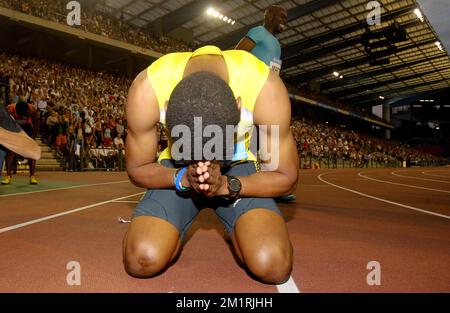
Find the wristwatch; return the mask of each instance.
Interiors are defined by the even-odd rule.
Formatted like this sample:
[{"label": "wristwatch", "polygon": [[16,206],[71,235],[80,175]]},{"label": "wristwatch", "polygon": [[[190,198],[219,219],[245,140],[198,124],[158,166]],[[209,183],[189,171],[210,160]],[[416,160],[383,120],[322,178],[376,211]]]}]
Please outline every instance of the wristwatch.
[{"label": "wristwatch", "polygon": [[233,176],[226,175],[227,177],[227,186],[229,193],[229,198],[234,198],[238,197],[241,190],[242,184],[241,186],[241,181],[237,178]]}]

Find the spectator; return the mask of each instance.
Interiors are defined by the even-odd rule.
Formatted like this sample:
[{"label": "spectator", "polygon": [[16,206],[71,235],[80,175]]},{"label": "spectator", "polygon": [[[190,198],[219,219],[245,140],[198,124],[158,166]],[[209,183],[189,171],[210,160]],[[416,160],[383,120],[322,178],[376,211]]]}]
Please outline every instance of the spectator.
[{"label": "spectator", "polygon": [[117,133],[117,135],[114,139],[114,148],[116,149],[120,149],[124,148],[124,142],[120,133]]},{"label": "spectator", "polygon": [[[97,9],[95,10],[82,10],[82,24],[79,26],[74,26],[82,30],[110,38],[111,39],[120,40],[144,48],[156,51],[164,54],[177,51],[192,51],[192,46],[182,41],[168,37],[156,38],[151,35],[147,29],[140,28],[124,23],[123,11],[119,19],[114,18],[113,12],[101,11]],[[54,0],[50,1],[34,0],[1,0],[0,6],[61,24],[67,25],[67,12],[66,8],[67,0]]]},{"label": "spectator", "polygon": [[[22,100],[20,100],[17,104],[13,104],[7,107],[7,112],[15,119],[17,123],[21,128],[28,136],[34,140],[36,133],[35,127],[37,118],[37,113],[33,106]],[[6,155],[6,165],[7,175],[1,182],[1,184],[6,185],[10,184],[12,179],[12,172],[14,153],[13,151],[9,150]],[[29,179],[30,184],[34,185],[38,183],[38,182],[35,176],[35,163],[36,161],[32,158],[28,158],[29,170]]]},{"label": "spectator", "polygon": [[2,175],[3,164],[9,148],[9,150],[29,158],[36,160],[40,159],[41,153],[40,148],[35,141],[26,134],[13,119],[5,110],[3,106],[0,106],[0,179]]}]

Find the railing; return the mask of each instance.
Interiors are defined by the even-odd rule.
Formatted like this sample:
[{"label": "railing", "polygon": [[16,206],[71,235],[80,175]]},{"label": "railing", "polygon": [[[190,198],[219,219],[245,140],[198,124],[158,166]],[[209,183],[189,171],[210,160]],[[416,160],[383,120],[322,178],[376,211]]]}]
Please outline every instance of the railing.
[{"label": "railing", "polygon": [[125,171],[125,151],[122,147],[118,149],[114,148],[101,147],[95,148],[87,148],[82,144],[79,148],[79,150],[74,150],[66,153],[63,157],[63,166],[66,171]]},{"label": "railing", "polygon": [[92,170],[122,171],[125,170],[125,152],[123,148],[110,148],[101,147],[97,148],[91,148],[87,150],[83,149],[81,154],[80,163],[81,170],[87,171]]},{"label": "railing", "polygon": [[[122,171],[126,170],[125,161],[125,150],[122,148],[117,149],[113,148],[93,148],[85,149],[82,145],[78,154],[73,151],[65,156],[64,166],[66,171]],[[300,169],[310,169],[319,168],[323,169],[344,168],[398,168],[414,166],[426,167],[445,166],[442,162],[425,161],[408,163],[405,161],[393,161],[359,160],[341,158],[325,157],[316,157],[309,154],[300,156]]]},{"label": "railing", "polygon": [[300,168],[303,169],[325,168],[329,169],[336,168],[400,168],[417,166],[420,167],[436,167],[448,165],[448,162],[434,161],[413,161],[409,162],[396,160],[392,161],[388,161],[364,160],[358,160],[341,158],[325,157],[316,157],[309,154],[300,156]]},{"label": "railing", "polygon": [[388,161],[362,160],[346,159],[342,158],[330,157],[317,157],[310,155],[300,156],[300,168],[303,169],[325,168],[329,169],[336,168],[398,168],[403,167],[403,162],[399,161]]}]

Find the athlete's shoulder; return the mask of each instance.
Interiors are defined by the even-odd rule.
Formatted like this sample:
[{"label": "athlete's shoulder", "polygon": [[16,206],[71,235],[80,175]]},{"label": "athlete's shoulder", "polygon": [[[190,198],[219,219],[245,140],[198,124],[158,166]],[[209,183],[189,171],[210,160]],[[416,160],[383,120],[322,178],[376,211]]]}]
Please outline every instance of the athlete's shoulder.
[{"label": "athlete's shoulder", "polygon": [[258,57],[257,57],[253,54],[250,52],[243,50],[238,50],[240,49],[236,50],[227,50],[223,51],[223,55],[224,53],[225,55],[237,58],[242,58],[246,61],[253,61],[257,62],[259,61],[261,62]]},{"label": "athlete's shoulder", "polygon": [[181,57],[192,54],[192,52],[172,52],[167,54],[166,54],[160,57],[157,61],[172,59],[178,58]]},{"label": "athlete's shoulder", "polygon": [[258,40],[265,35],[266,32],[264,26],[257,26],[252,28],[248,31],[247,36],[248,37],[251,39],[256,42]]},{"label": "athlete's shoulder", "polygon": [[265,30],[264,26],[260,25],[258,26],[256,26],[250,29],[249,32],[264,32]]},{"label": "athlete's shoulder", "polygon": [[154,70],[161,69],[167,66],[172,66],[175,61],[185,59],[183,58],[188,57],[193,53],[189,52],[175,52],[173,53],[169,53],[162,56],[153,62],[152,62],[148,68],[150,70]]},{"label": "athlete's shoulder", "polygon": [[223,52],[228,58],[227,62],[229,66],[233,65],[241,71],[245,71],[250,72],[246,74],[251,74],[251,72],[262,74],[266,74],[269,70],[268,66],[261,60],[251,53],[243,50],[228,50]]}]

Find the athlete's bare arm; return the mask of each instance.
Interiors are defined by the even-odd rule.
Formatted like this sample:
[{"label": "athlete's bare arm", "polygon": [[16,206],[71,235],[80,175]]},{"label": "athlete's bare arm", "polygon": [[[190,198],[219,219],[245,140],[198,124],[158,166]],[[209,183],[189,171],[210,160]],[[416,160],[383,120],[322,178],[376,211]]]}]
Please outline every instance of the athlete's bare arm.
[{"label": "athlete's bare arm", "polygon": [[156,163],[157,143],[157,124],[159,120],[159,109],[156,97],[150,82],[147,77],[145,70],[137,76],[129,90],[126,107],[126,112],[128,124],[128,133],[125,145],[126,153],[126,164],[128,174],[133,183],[140,187],[149,188],[169,188],[173,187],[173,174],[175,170],[167,168]]},{"label": "athlete's bare arm", "polygon": [[24,157],[29,158],[36,160],[39,160],[41,156],[41,150],[38,144],[23,131],[17,132],[19,133],[9,131],[1,127],[0,128],[0,144],[4,146],[8,149]]},{"label": "athlete's bare arm", "polygon": [[[295,141],[290,129],[291,109],[288,93],[280,77],[275,73],[270,71],[269,77],[265,85],[259,95],[255,106],[254,117],[254,124],[259,125],[260,133],[265,128],[260,126],[266,125],[268,130],[266,134],[267,139],[264,138],[264,134],[260,134],[260,142],[263,140],[268,143],[269,149],[266,150],[271,154],[272,158],[268,158],[268,155],[262,155],[263,162],[262,167],[266,166],[272,162],[277,166],[271,171],[262,171],[250,176],[240,177],[242,184],[241,196],[252,197],[274,197],[291,194],[295,189],[298,177],[299,161]],[[271,138],[277,134],[272,134],[270,126],[278,126],[279,132],[279,138]],[[277,144],[273,147],[270,147],[270,143],[274,139]],[[274,158],[276,150],[278,150],[278,163]]]},{"label": "athlete's bare arm", "polygon": [[[157,143],[157,124],[160,116],[158,103],[150,82],[147,77],[146,71],[143,71],[137,76],[129,90],[126,107],[126,111],[128,123],[128,133],[125,145],[127,158],[126,163],[128,175],[132,182],[137,186],[149,189],[174,188],[173,176],[176,170],[172,168],[168,168],[156,163]],[[182,186],[189,187],[199,191],[198,175],[204,172],[193,163],[188,169],[182,180]]]}]

